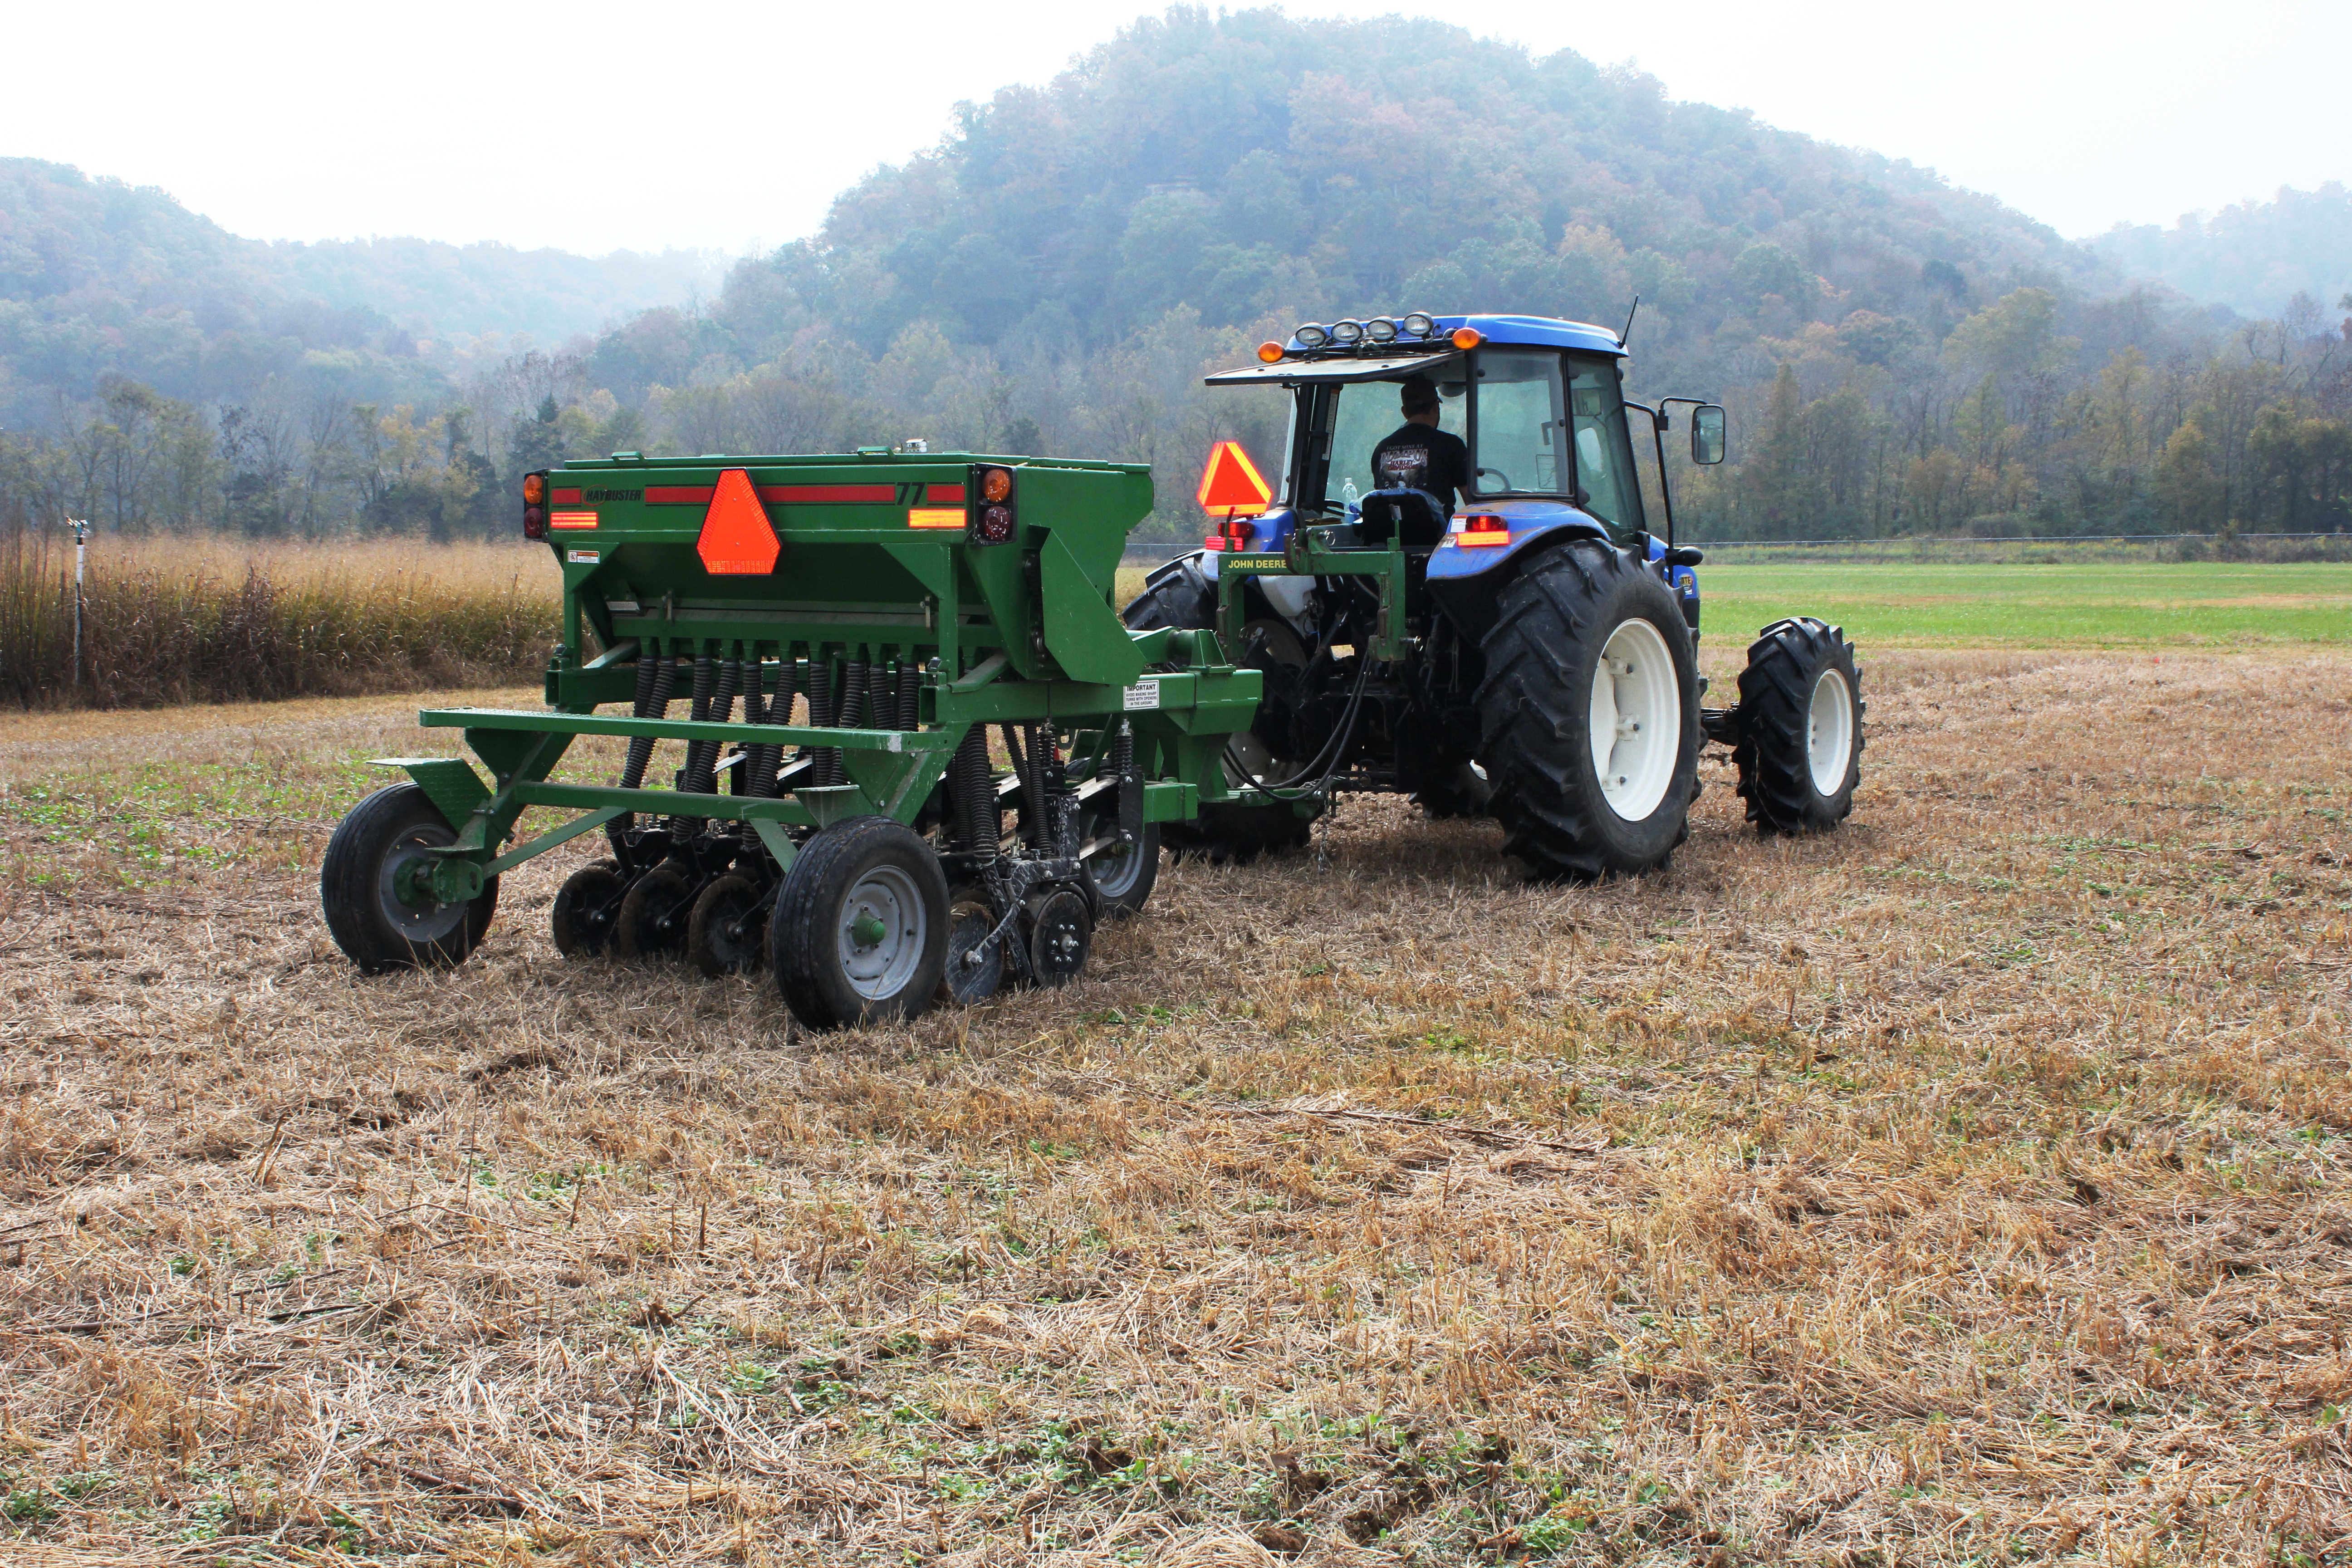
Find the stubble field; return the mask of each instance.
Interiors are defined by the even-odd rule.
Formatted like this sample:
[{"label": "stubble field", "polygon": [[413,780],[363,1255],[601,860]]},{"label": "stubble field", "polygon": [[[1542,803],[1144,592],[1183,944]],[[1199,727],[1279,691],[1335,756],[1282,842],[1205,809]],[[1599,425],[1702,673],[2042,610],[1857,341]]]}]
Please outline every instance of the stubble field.
[{"label": "stubble field", "polygon": [[2352,658],[2293,647],[2261,655],[1912,651],[1869,658],[1870,749],[1853,823],[1825,840],[1759,842],[1714,760],[1690,841],[1664,875],[1591,889],[1518,884],[1486,825],[1419,824],[1397,803],[1350,801],[1315,855],[1238,870],[1171,867],[1145,917],[1103,932],[1085,982],[872,1033],[797,1037],[765,981],[559,961],[545,920],[567,853],[510,876],[488,947],[457,973],[357,979],[317,921],[311,877],[332,821],[371,780],[356,758],[416,751],[413,698],[14,720],[1,761],[0,1558],[27,1563],[338,1561],[1079,1563],[2342,1562],[2352,1550],[2352,1249],[2347,1023],[2352,999]]}]

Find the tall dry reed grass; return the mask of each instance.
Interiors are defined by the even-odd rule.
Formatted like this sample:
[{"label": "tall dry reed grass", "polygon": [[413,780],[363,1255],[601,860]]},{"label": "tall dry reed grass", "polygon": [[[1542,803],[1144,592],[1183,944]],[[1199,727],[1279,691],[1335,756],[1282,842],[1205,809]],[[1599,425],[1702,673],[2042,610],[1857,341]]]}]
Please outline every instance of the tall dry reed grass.
[{"label": "tall dry reed grass", "polygon": [[89,556],[79,670],[74,658],[74,552],[70,542],[19,533],[0,539],[0,701],[17,707],[125,707],[353,694],[527,679],[541,667],[558,629],[558,575],[539,550],[515,545],[431,545],[404,540],[277,546],[207,538],[94,542]]}]

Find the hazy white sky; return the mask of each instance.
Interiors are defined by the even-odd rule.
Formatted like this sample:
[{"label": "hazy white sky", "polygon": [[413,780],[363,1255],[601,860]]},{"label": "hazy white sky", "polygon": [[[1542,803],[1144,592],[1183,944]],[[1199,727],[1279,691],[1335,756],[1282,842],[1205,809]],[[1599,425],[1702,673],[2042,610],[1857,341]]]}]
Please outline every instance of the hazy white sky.
[{"label": "hazy white sky", "polygon": [[[1042,81],[1144,9],[1104,1],[673,4],[423,0],[398,7],[275,4],[65,5],[12,0],[0,14],[9,68],[0,99],[0,154],[40,156],[164,189],[235,233],[268,239],[406,234],[581,249],[772,246],[814,229],[833,195],[867,170],[936,142],[955,103],[1015,80]],[[1875,0],[1681,0],[1674,5],[1592,7],[1528,0],[1293,0],[1294,16],[1427,14],[1544,52],[1568,47],[1604,63],[1633,59],[1679,98],[1748,108],[1773,124],[1928,164],[2076,237],[2352,176],[2343,73],[2352,58],[2352,4],[2287,0],[2243,13],[2210,4],[1988,0],[1931,6]]]}]

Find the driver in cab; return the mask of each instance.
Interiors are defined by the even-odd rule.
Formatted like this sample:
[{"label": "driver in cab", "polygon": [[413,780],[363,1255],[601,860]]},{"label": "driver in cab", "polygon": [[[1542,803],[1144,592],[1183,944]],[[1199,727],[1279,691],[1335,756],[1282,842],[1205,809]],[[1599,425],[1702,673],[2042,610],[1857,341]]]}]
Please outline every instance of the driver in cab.
[{"label": "driver in cab", "polygon": [[1458,437],[1439,427],[1441,400],[1437,388],[1426,376],[1415,375],[1402,383],[1401,402],[1404,424],[1374,447],[1370,466],[1375,485],[1381,489],[1420,489],[1437,500],[1446,515],[1453,513],[1460,495],[1469,488],[1469,460],[1465,443]]}]

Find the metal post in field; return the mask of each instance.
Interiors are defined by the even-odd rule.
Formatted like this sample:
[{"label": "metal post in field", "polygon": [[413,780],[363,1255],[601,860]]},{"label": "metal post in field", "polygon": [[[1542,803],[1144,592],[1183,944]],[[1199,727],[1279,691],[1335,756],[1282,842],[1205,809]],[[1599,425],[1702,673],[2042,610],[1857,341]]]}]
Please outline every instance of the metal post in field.
[{"label": "metal post in field", "polygon": [[66,523],[73,530],[77,546],[75,583],[75,609],[72,667],[69,684],[78,687],[81,662],[83,606],[86,566],[87,537],[90,525],[88,520],[68,519]]}]

